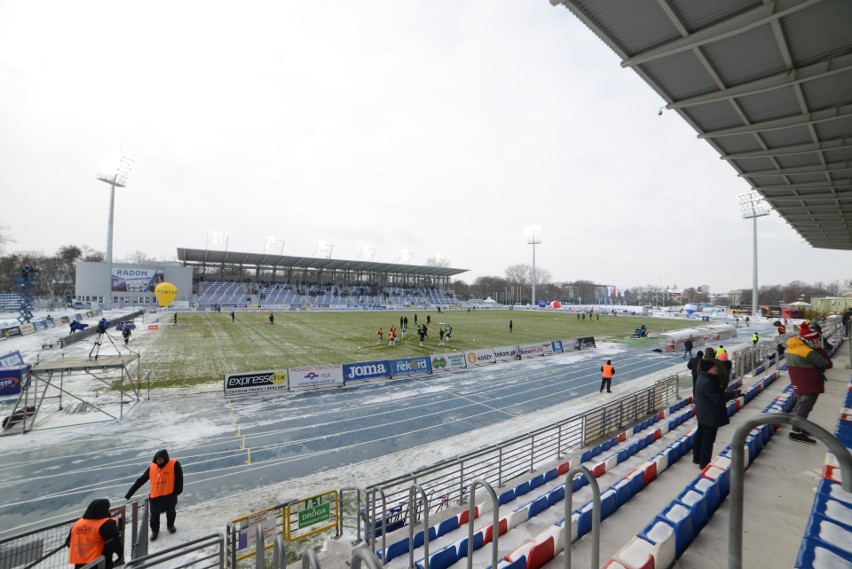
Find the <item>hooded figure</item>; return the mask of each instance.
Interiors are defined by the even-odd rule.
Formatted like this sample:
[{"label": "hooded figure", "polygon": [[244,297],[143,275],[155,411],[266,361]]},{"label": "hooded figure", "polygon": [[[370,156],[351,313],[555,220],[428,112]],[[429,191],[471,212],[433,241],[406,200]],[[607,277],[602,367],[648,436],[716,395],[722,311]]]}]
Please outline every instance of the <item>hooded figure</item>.
[{"label": "hooded figure", "polygon": [[[824,392],[824,385],[825,379],[824,370],[832,367],[832,362],[822,347],[822,343],[818,333],[811,330],[807,323],[803,323],[800,328],[799,335],[788,338],[785,354],[790,380],[797,397],[792,413],[804,419],[808,417],[820,394]],[[788,435],[791,440],[808,444],[815,444],[815,440],[806,433],[793,426],[792,432]]]},{"label": "hooded figure", "polygon": [[726,406],[726,402],[737,397],[741,394],[737,391],[727,393],[724,388],[730,376],[729,362],[724,362],[705,358],[698,363],[700,371],[693,394],[695,402],[696,416],[698,425],[693,444],[693,462],[699,465],[702,469],[708,465],[713,455],[713,447],[716,437],[718,428],[728,424],[729,422]]},{"label": "hooded figure", "polygon": [[151,464],[136,481],[127,492],[125,499],[130,500],[133,494],[146,482],[150,482],[149,503],[150,515],[151,541],[157,540],[160,524],[160,513],[166,512],[167,529],[171,533],[176,533],[175,525],[177,498],[183,491],[183,477],[182,468],[178,460],[170,459],[167,449],[162,449],[155,454]]},{"label": "hooded figure", "polygon": [[82,517],[74,523],[64,545],[69,548],[69,562],[79,569],[103,555],[106,569],[112,569],[114,562],[112,555],[116,555],[115,564],[119,565],[123,564],[123,540],[116,521],[110,517],[110,502],[106,499],[95,499],[90,503]]}]

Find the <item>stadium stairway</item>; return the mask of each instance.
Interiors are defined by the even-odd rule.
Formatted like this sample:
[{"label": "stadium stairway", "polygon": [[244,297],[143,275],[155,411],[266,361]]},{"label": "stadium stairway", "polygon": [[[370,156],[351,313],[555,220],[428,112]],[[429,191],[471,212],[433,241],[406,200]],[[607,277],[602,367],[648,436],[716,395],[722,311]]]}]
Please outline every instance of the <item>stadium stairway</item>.
[{"label": "stadium stairway", "polygon": [[[683,401],[619,435],[526,480],[498,490],[500,509],[499,568],[534,569],[545,566],[561,567],[564,562],[561,525],[564,521],[564,473],[581,463],[595,474],[602,494],[601,562],[611,559],[610,567],[668,567],[679,557],[679,566],[707,567],[711,558],[714,566],[725,560],[727,549],[727,523],[730,447],[726,445],[736,426],[762,412],[787,412],[795,402],[785,376],[774,384],[775,371],[762,379],[745,378],[744,396],[728,404],[732,425],[721,430],[715,447],[719,453],[713,464],[700,473],[691,460],[691,444],[695,427],[692,406]],[[429,568],[443,569],[467,562],[467,510],[433,524],[429,531]],[[582,477],[574,479],[573,540],[578,533],[582,537],[573,543],[572,560],[578,566],[587,566],[591,559],[591,490]],[[485,491],[477,495],[473,562],[484,568],[491,563],[491,507]],[[379,552],[389,568],[408,566],[408,528],[388,536],[386,551]],[[836,484],[824,483],[826,495],[810,524],[817,531],[838,532],[824,514],[830,505],[833,512],[845,501],[836,498]],[[748,443],[750,463],[756,459],[775,431],[772,426],[754,429]],[[753,510],[764,507],[749,498],[752,467],[746,476],[746,532],[754,522],[777,529],[775,516],[756,522]],[[425,568],[422,531],[415,535],[415,560],[418,567]],[[811,550],[825,549],[824,539],[810,539]],[[784,437],[779,445],[800,447]],[[796,520],[801,526],[808,518],[800,513]],[[776,495],[771,500],[775,504],[785,501]],[[761,492],[774,486],[759,484]],[[714,552],[700,552],[710,544]],[[760,400],[746,407],[752,399]]]}]

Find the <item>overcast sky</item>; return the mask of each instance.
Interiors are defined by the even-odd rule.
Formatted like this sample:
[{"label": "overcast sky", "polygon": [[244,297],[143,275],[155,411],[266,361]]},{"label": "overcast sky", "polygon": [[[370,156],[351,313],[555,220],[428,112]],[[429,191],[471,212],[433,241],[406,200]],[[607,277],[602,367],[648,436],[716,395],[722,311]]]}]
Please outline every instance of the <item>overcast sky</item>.
[{"label": "overcast sky", "polygon": [[[712,293],[752,286],[752,222],[741,218],[736,196],[750,187],[674,112],[657,113],[664,101],[567,10],[543,0],[482,0],[274,2],[1,0],[0,5],[0,224],[14,241],[6,250],[51,253],[67,243],[106,250],[109,186],[95,179],[105,157],[120,150],[136,161],[128,187],[116,191],[114,256],[117,260],[139,250],[159,259],[175,259],[177,247],[204,248],[209,230],[228,233],[230,251],[263,252],[267,236],[284,239],[284,255],[312,256],[319,241],[332,243],[334,258],[356,259],[364,246],[374,247],[376,261],[397,262],[403,249],[414,253],[410,263],[421,264],[437,253],[468,272],[459,277],[469,282],[482,275],[503,275],[507,265],[532,262],[532,247],[526,243],[525,227],[542,227],[535,261],[558,281],[584,279],[621,287],[710,285]],[[775,213],[758,220],[761,285],[851,279],[850,252],[812,249]]]}]

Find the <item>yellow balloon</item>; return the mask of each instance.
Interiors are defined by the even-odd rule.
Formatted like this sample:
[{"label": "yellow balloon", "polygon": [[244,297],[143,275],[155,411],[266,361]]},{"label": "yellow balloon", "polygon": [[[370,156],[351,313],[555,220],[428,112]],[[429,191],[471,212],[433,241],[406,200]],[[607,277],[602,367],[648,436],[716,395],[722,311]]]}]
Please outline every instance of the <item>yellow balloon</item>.
[{"label": "yellow balloon", "polygon": [[154,291],[160,306],[165,308],[171,305],[177,294],[177,289],[174,284],[168,282],[164,282],[156,286],[155,291]]}]

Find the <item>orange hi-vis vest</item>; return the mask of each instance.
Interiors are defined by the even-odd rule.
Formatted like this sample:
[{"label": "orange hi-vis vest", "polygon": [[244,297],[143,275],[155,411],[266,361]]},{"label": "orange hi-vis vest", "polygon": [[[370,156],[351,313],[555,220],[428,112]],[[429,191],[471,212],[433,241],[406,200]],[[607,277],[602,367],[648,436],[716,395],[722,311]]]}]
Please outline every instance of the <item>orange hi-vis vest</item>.
[{"label": "orange hi-vis vest", "polygon": [[149,469],[150,497],[155,498],[172,494],[174,493],[175,476],[174,472],[176,460],[171,458],[161,469],[156,463],[152,463]]},{"label": "orange hi-vis vest", "polygon": [[612,378],[614,374],[614,366],[608,364],[604,364],[602,367],[602,374],[603,378]]},{"label": "orange hi-vis vest", "polygon": [[88,519],[82,518],[73,524],[71,532],[69,563],[74,564],[87,564],[92,562],[103,554],[105,542],[99,531],[102,525],[111,518],[95,519]]}]

